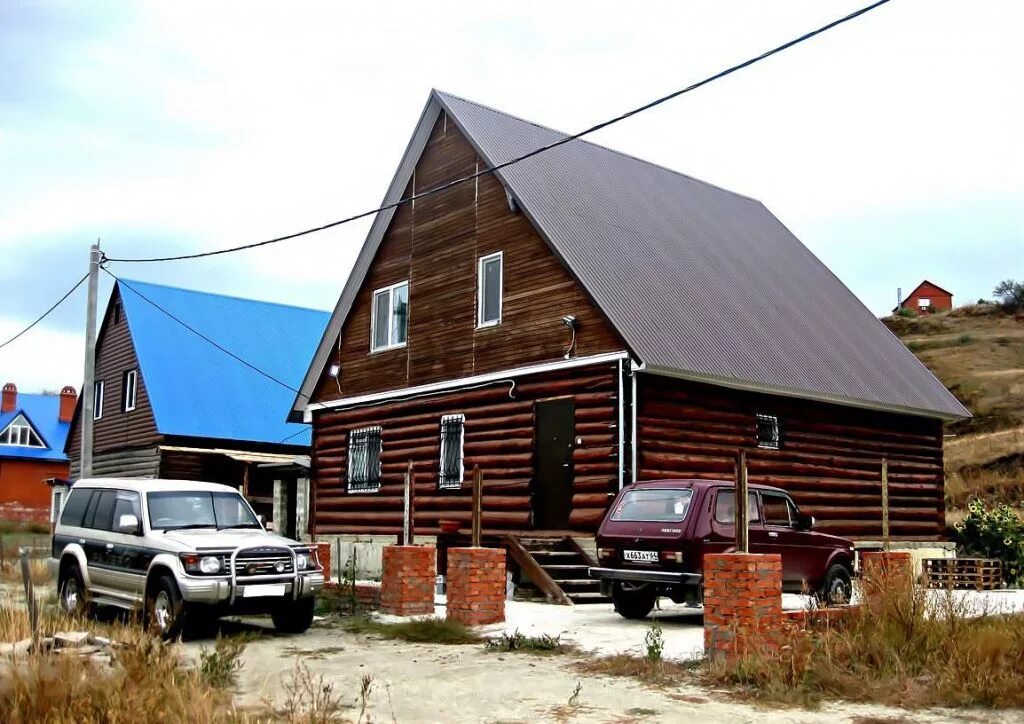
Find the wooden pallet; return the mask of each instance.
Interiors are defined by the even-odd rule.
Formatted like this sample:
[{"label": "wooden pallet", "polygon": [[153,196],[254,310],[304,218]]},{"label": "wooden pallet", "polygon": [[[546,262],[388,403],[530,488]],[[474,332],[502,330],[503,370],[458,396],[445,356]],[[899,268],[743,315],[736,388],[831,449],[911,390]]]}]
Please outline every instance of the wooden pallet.
[{"label": "wooden pallet", "polygon": [[970,590],[994,590],[1002,587],[1002,564],[998,560],[974,558],[939,559],[923,559],[923,577],[927,588]]}]

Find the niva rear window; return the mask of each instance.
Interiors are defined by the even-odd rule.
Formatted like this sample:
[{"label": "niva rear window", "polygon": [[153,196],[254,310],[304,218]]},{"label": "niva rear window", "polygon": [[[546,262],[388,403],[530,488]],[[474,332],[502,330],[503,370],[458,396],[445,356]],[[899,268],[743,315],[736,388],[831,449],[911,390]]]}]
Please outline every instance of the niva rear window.
[{"label": "niva rear window", "polygon": [[617,505],[612,514],[611,520],[620,521],[679,522],[685,518],[692,498],[692,489],[649,489],[627,491]]}]

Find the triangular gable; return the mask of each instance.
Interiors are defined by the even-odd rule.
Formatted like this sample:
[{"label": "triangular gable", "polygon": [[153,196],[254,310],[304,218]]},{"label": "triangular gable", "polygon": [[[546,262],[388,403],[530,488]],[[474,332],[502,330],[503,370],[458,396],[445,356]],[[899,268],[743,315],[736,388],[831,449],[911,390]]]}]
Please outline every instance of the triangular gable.
[{"label": "triangular gable", "polygon": [[911,292],[906,295],[906,299],[910,299],[926,284],[952,297],[953,293],[926,279],[925,279],[914,288]]},{"label": "triangular gable", "polygon": [[30,447],[38,449],[49,449],[50,447],[48,442],[31,421],[26,413],[22,410],[18,410],[11,421],[0,430],[0,439],[3,438],[8,429],[16,425],[28,427],[31,434],[34,434],[41,444],[41,446],[29,445],[18,445],[18,447]]},{"label": "triangular gable", "polygon": [[[590,296],[648,371],[736,388],[948,419],[969,416],[968,412],[823,264],[757,201],[591,143],[577,139],[495,173],[538,232]],[[445,111],[488,165],[499,164],[564,138],[564,134],[454,96],[433,91],[383,203],[399,201],[438,113]],[[302,410],[320,375],[394,214],[389,209],[376,217],[293,405],[293,415]]]}]

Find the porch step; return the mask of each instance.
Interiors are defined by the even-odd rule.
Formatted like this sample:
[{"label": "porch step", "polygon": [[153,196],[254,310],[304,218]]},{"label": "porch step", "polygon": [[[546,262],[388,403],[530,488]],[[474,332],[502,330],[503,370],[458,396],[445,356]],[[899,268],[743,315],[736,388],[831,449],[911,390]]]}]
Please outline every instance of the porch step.
[{"label": "porch step", "polygon": [[[587,576],[587,568],[597,564],[569,538],[560,538],[525,538],[508,540],[510,553],[519,565],[521,582],[516,588],[514,594],[518,600],[535,600],[538,595],[543,595],[547,601],[565,604],[605,603],[610,600],[600,594],[600,582]],[[531,573],[539,581],[530,580]]]}]

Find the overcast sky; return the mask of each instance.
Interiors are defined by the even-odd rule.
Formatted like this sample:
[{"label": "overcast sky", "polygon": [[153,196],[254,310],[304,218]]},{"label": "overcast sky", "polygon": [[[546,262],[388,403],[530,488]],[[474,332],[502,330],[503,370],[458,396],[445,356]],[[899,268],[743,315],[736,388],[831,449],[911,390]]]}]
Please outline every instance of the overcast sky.
[{"label": "overcast sky", "polygon": [[[53,3],[0,1],[0,340],[39,314],[85,272],[89,244],[98,237],[109,255],[175,254],[244,243],[311,227],[378,205],[432,86],[571,133],[701,78],[849,12],[867,1],[670,2],[364,3]],[[883,8],[786,53],[595,135],[592,140],[760,199],[878,315],[895,305],[897,286],[907,292],[925,277],[953,291],[958,304],[987,295],[1002,277],[1024,278],[1024,42],[1024,1],[896,0]],[[328,309],[333,307],[370,222],[365,221],[269,248],[199,261],[110,267],[120,276]],[[85,288],[57,314],[0,353],[0,377],[28,391],[81,383]]]}]

